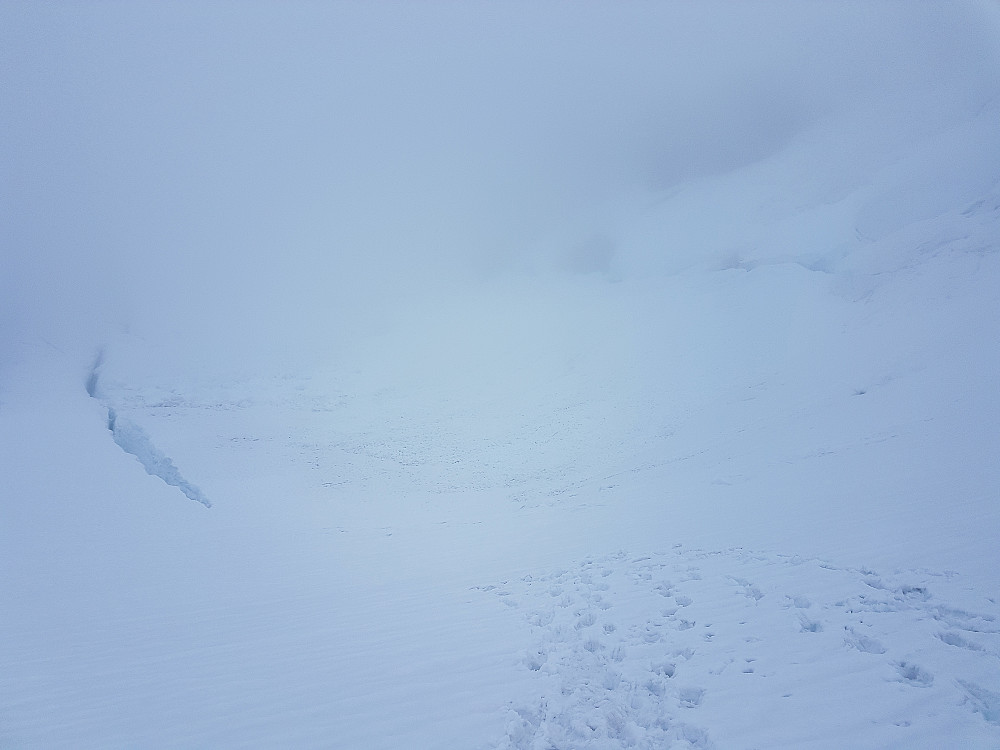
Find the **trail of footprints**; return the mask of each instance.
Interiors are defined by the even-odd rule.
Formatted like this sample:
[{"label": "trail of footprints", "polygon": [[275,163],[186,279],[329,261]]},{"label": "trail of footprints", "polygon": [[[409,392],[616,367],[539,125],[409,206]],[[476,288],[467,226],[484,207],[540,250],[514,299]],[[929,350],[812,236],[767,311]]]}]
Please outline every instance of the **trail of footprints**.
[{"label": "trail of footprints", "polygon": [[[817,561],[732,550],[717,552],[691,551],[677,547],[666,553],[643,556],[620,554],[580,562],[576,567],[483,588],[523,614],[535,643],[521,655],[521,666],[538,676],[539,698],[528,705],[510,704],[505,737],[496,745],[504,750],[592,748],[714,748],[711,727],[699,718],[717,686],[734,687],[749,698],[768,687],[753,681],[781,677],[791,664],[816,663],[835,670],[853,658],[877,660],[877,679],[888,688],[929,689],[1000,729],[1000,611],[997,601],[984,598],[985,614],[943,604],[932,593],[932,583],[947,584],[950,575],[915,570],[883,577],[871,570],[837,568]],[[977,658],[977,669],[963,669],[973,664],[963,657]]]}]

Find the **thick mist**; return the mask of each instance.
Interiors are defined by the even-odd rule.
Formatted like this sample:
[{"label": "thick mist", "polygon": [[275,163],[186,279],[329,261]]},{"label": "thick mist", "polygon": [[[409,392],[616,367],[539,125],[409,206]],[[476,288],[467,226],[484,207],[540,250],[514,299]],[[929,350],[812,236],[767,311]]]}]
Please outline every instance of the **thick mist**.
[{"label": "thick mist", "polygon": [[[479,285],[491,284],[490,338],[496,340],[503,280],[530,277],[599,285],[681,270],[743,235],[746,195],[705,215],[672,197],[803,149],[811,173],[777,171],[773,185],[783,213],[839,199],[921,141],[964,123],[993,102],[998,88],[995,7],[986,3],[831,3],[161,3],[108,2],[89,4],[5,3],[0,11],[2,236],[0,240],[0,344],[39,340],[89,356],[111,336],[127,333],[156,343],[176,361],[195,367],[259,366],[331,355],[406,321],[474,316]],[[532,319],[545,318],[545,284],[533,282]],[[463,347],[476,346],[476,335],[463,335]],[[552,294],[553,310],[567,294]]]}]

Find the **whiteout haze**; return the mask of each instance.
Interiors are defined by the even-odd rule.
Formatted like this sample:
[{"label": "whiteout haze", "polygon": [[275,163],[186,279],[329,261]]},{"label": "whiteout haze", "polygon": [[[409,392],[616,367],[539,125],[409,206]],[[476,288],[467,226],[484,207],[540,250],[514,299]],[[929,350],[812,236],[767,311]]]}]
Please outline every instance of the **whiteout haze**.
[{"label": "whiteout haze", "polygon": [[3,4],[0,14],[0,610],[0,748],[1000,748],[1000,388],[1000,9],[989,3],[743,3]]}]

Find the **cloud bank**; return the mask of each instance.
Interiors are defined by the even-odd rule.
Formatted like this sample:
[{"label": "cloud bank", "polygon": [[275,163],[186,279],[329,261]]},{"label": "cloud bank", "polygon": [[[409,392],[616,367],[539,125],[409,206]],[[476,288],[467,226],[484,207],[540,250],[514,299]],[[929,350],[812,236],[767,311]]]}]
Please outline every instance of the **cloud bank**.
[{"label": "cloud bank", "polygon": [[[812,154],[819,171],[838,161],[855,167],[843,180],[857,183],[920,139],[962,123],[995,99],[997,87],[996,7],[972,3],[633,3],[177,3],[107,3],[92,4],[6,3],[0,13],[3,98],[2,323],[5,338],[39,334],[60,345],[96,346],[109,331],[131,330],[221,360],[339,347],[464,286],[509,273],[644,273],[648,248],[631,257],[622,225],[685,186],[749,167],[810,141],[824,144]],[[664,245],[654,253],[689,252]]]}]

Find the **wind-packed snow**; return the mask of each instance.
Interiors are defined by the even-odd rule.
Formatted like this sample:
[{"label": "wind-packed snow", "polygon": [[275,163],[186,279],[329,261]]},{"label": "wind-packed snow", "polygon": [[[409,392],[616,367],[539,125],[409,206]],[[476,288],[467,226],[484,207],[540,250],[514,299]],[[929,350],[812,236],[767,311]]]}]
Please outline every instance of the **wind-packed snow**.
[{"label": "wind-packed snow", "polygon": [[0,748],[602,748],[1000,748],[1000,162],[997,8],[986,3],[924,5],[624,6],[430,5],[194,7],[9,5],[1,12],[6,110],[0,338]]}]

